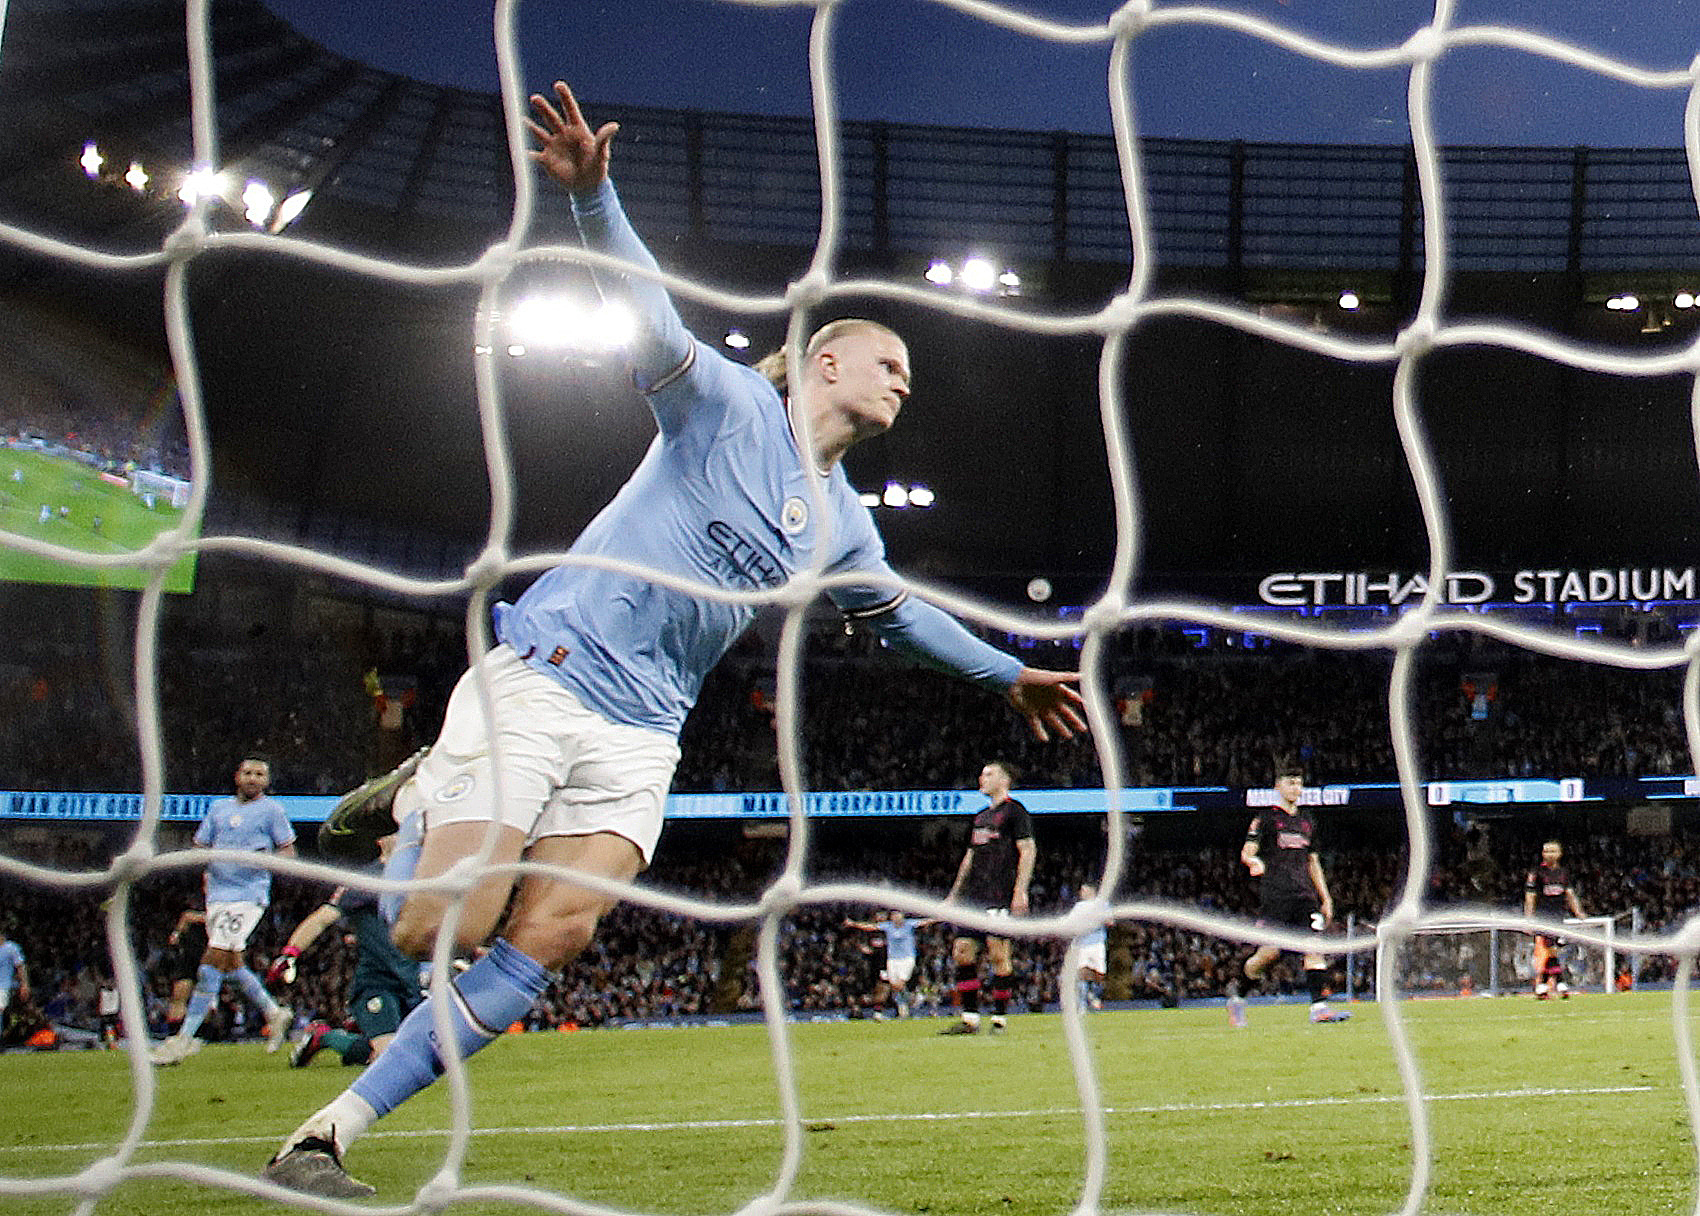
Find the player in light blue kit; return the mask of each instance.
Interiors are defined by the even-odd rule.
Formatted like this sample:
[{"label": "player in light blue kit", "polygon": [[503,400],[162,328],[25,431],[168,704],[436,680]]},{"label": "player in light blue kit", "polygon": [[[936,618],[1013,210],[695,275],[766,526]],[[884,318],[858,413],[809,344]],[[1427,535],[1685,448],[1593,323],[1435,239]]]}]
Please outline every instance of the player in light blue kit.
[{"label": "player in light blue kit", "polygon": [[[271,870],[223,860],[208,862],[205,878],[207,949],[203,955],[181,1028],[152,1051],[153,1063],[164,1066],[179,1064],[197,1048],[195,1035],[226,981],[233,979],[266,1019],[266,1051],[275,1053],[287,1038],[292,1019],[292,1011],[274,1000],[242,958],[249,938],[270,902]],[[270,783],[270,763],[261,757],[246,757],[235,770],[235,795],[214,801],[192,838],[196,847],[269,853],[287,857],[295,856],[295,835],[282,804],[266,793]]]},{"label": "player in light blue kit", "polygon": [[878,982],[870,999],[876,1019],[882,1017],[885,1002],[890,999],[899,1018],[908,1018],[911,1013],[908,986],[915,973],[918,959],[916,936],[917,929],[934,923],[933,919],[911,920],[901,910],[890,910],[882,920],[863,922],[847,919],[843,922],[845,927],[882,935],[884,945],[885,962],[879,973]]},{"label": "player in light blue kit", "polygon": [[[1110,922],[1103,922],[1081,934],[1077,940],[1080,946],[1077,988],[1082,1009],[1102,1009],[1102,991],[1107,972],[1107,933]],[[1079,889],[1079,902],[1088,902],[1097,896],[1097,886],[1092,883],[1082,883]]]},{"label": "player in light blue kit", "polygon": [[20,1005],[29,1002],[30,990],[24,953],[15,940],[10,940],[3,926],[0,926],[0,1016],[8,1009],[15,990]]},{"label": "player in light blue kit", "polygon": [[[419,814],[425,827],[414,874],[434,877],[482,849],[491,820],[498,824],[492,862],[551,862],[620,881],[635,878],[649,863],[678,754],[677,735],[707,673],[750,623],[755,610],[600,569],[567,564],[540,577],[515,604],[496,608],[497,645],[479,662],[490,685],[502,764],[499,800],[475,671],[462,676],[430,752],[343,799],[319,836],[322,850],[352,859],[371,855],[373,841]],[[747,591],[777,588],[819,559],[828,571],[888,574],[881,539],[838,462],[851,444],[890,428],[909,393],[908,349],[895,333],[870,321],[848,320],[828,324],[807,343],[802,366],[763,372],[733,362],[691,336],[662,288],[643,279],[597,269],[593,276],[604,297],[629,307],[638,329],[630,349],[631,371],[660,431],[627,483],[573,544],[572,554],[624,559],[720,589]],[[504,873],[477,884],[461,903],[456,951],[470,952],[503,926],[486,955],[408,1018],[388,1050],[342,1094],[292,1132],[265,1171],[274,1182],[309,1193],[349,1198],[373,1193],[345,1172],[340,1156],[373,1122],[434,1081],[444,1068],[432,1045],[433,1002],[450,1000],[458,1055],[468,1057],[528,1011],[560,967],[584,950],[612,899],[573,883],[528,874],[503,922],[514,880]],[[1004,693],[1041,739],[1085,729],[1075,674],[1034,670],[979,640],[944,613],[885,585],[833,591],[836,604],[905,654]],[[534,95],[536,161],[571,194],[574,217],[586,246],[647,268],[657,265],[626,220],[607,173],[614,123],[592,133],[565,83],[555,85],[556,102]],[[415,892],[405,901],[395,922],[394,941],[411,956],[427,956],[449,905],[444,895]],[[813,449],[802,450],[796,414],[807,415]],[[811,485],[820,488],[831,519],[819,519]]]}]

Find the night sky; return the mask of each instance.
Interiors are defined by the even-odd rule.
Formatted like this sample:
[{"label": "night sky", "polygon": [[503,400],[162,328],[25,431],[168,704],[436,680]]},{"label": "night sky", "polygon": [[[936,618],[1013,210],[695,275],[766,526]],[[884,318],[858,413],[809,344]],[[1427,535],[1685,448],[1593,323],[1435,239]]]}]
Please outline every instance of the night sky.
[{"label": "night sky", "polygon": [[[519,40],[530,88],[564,76],[585,99],[605,103],[614,118],[619,103],[786,115],[809,113],[807,50],[812,8],[803,4],[740,5],[723,0],[539,0],[520,9]],[[1032,130],[1109,131],[1108,42],[1066,46],[1008,32],[929,0],[845,0],[837,17],[835,70],[845,118]],[[1402,143],[1408,136],[1404,70],[1354,71],[1321,64],[1241,34],[1189,25],[1143,34],[1134,57],[1135,101],[1142,131],[1157,136],[1329,143]],[[1438,70],[1437,134],[1444,144],[1680,147],[1684,89],[1638,89],[1519,51],[1469,48],[1449,54]],[[275,11],[333,51],[430,82],[486,91],[496,88],[492,6],[485,0],[434,0],[428,22],[405,0],[266,0]],[[1452,24],[1516,26],[1554,35],[1640,67],[1682,69],[1700,50],[1700,0],[1460,0]],[[1396,46],[1433,17],[1433,6],[1409,0],[1227,0],[1221,4],[1346,47]],[[1116,7],[1101,0],[1034,0],[1023,11],[1080,26],[1101,22]]]}]

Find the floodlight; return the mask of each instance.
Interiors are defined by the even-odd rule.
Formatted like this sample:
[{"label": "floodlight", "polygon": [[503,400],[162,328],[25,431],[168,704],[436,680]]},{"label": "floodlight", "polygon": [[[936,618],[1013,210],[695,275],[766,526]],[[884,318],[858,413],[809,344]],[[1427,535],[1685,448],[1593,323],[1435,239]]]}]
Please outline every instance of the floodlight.
[{"label": "floodlight", "polygon": [[934,260],[929,265],[925,273],[925,278],[930,282],[938,286],[949,286],[954,280],[954,273],[949,264],[941,260]]},{"label": "floodlight", "polygon": [[188,206],[195,206],[201,199],[221,196],[223,189],[223,178],[217,171],[210,168],[199,168],[186,173],[178,191],[178,198]]},{"label": "floodlight", "polygon": [[265,183],[257,180],[250,180],[245,186],[242,196],[245,217],[249,223],[257,227],[264,227],[271,214],[276,201],[275,195]]},{"label": "floodlight", "polygon": [[132,161],[124,177],[124,181],[134,190],[139,193],[143,191],[151,180],[150,176],[139,162]]},{"label": "floodlight", "polygon": [[960,273],[960,277],[965,287],[976,292],[984,292],[992,290],[997,280],[997,271],[993,264],[983,257],[971,257],[963,262]]},{"label": "floodlight", "polygon": [[1686,310],[1695,307],[1696,299],[1694,293],[1685,290],[1677,292],[1672,302],[1677,309]]},{"label": "floodlight", "polygon": [[893,508],[901,508],[908,505],[908,493],[907,488],[897,483],[893,482],[886,485],[882,498],[885,506]]},{"label": "floodlight", "polygon": [[742,330],[732,329],[725,334],[723,341],[727,347],[736,350],[747,350],[751,344],[751,340]]},{"label": "floodlight", "polygon": [[92,179],[98,178],[101,169],[105,162],[105,158],[99,151],[95,141],[89,141],[85,143],[79,163],[88,177]]},{"label": "floodlight", "polygon": [[1338,298],[1338,306],[1344,311],[1355,311],[1360,307],[1361,301],[1357,293],[1348,289],[1341,292]]},{"label": "floodlight", "polygon": [[931,489],[923,486],[914,486],[908,490],[908,504],[918,508],[928,508],[935,504],[935,494]]},{"label": "floodlight", "polygon": [[881,505],[881,494],[870,491],[864,491],[859,494],[859,501],[864,507],[875,508]]},{"label": "floodlight", "polygon": [[280,232],[299,217],[313,197],[313,190],[303,189],[290,194],[278,207],[271,225],[271,232]]}]

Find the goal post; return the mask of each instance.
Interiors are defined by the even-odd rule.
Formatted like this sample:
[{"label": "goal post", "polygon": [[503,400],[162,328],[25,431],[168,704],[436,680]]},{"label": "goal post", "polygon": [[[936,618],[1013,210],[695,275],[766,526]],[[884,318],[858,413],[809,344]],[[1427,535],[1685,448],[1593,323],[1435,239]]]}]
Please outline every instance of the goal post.
[{"label": "goal post", "polygon": [[[1384,951],[1395,950],[1393,972],[1399,997],[1505,996],[1532,993],[1534,982],[1534,932],[1507,923],[1468,918],[1427,923],[1407,936],[1380,941],[1376,953],[1377,975]],[[1560,936],[1560,956],[1571,992],[1609,993],[1618,991],[1617,916],[1566,918],[1567,933]]]}]

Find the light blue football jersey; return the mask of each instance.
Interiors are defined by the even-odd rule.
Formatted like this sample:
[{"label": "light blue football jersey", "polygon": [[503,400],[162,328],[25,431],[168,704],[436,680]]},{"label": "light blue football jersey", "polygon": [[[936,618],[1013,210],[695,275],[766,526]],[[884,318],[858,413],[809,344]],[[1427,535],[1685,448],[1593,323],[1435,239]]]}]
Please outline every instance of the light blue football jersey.
[{"label": "light blue football jersey", "polygon": [[[207,847],[269,853],[293,843],[295,835],[282,804],[270,796],[262,796],[250,802],[242,802],[232,795],[215,801],[197,828],[193,838],[195,843]],[[216,861],[208,863],[205,881],[206,902],[254,902],[263,906],[269,904],[272,875],[268,869],[227,861]]]},{"label": "light blue football jersey", "polygon": [[886,945],[887,962],[897,962],[915,959],[917,953],[916,944],[916,933],[914,923],[907,920],[900,924],[896,924],[888,920],[882,927]]},{"label": "light blue football jersey", "polygon": [[[890,575],[881,538],[840,465],[820,474],[800,452],[783,399],[767,378],[691,337],[664,290],[644,280],[598,271],[596,281],[605,296],[627,302],[639,322],[632,352],[634,378],[649,401],[660,431],[630,479],[570,547],[571,554],[624,560],[711,587],[745,592],[780,587],[813,562],[826,542],[825,570]],[[643,577],[565,564],[539,577],[515,603],[495,606],[495,633],[531,666],[566,686],[580,701],[611,721],[678,734],[708,672],[751,623],[757,608],[665,587]],[[975,637],[947,615],[887,584],[834,590],[833,601],[915,659],[1003,690],[1013,684],[1022,664]],[[610,182],[595,195],[572,200],[586,246],[650,267],[656,264],[625,218]],[[821,486],[830,525],[820,518],[810,481]]]},{"label": "light blue football jersey", "polygon": [[0,993],[8,993],[16,982],[18,972],[24,965],[26,960],[21,949],[15,941],[9,940],[0,945]]}]

